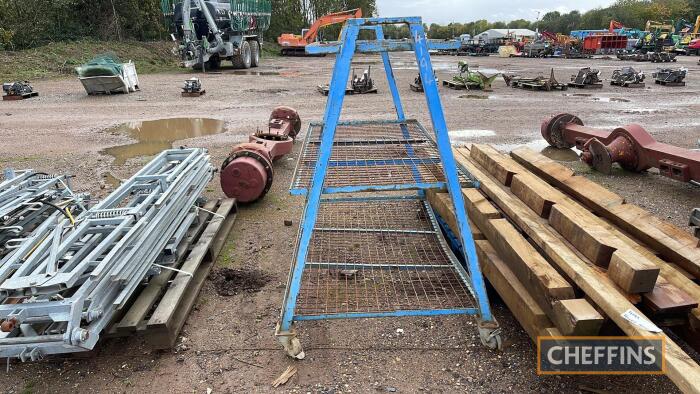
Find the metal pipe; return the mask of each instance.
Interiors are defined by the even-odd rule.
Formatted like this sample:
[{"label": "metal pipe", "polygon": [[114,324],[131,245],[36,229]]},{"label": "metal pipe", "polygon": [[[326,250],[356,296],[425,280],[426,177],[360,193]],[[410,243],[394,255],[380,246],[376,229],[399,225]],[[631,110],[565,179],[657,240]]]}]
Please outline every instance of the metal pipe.
[{"label": "metal pipe", "polygon": [[212,34],[214,34],[217,44],[213,47],[208,47],[207,52],[211,54],[217,53],[223,49],[224,43],[219,29],[206,4],[205,0],[198,0],[200,10],[204,15],[207,21],[210,30]]},{"label": "metal pipe", "polygon": [[617,163],[626,170],[638,172],[644,171],[650,168],[658,168],[662,175],[684,182],[700,182],[700,151],[696,151],[658,142],[640,125],[632,124],[616,128],[611,131],[602,130],[585,127],[579,118],[570,114],[560,114],[543,121],[541,128],[542,135],[549,144],[558,148],[570,148],[575,146],[582,151],[581,160],[597,170],[607,174],[611,173],[612,163]]}]

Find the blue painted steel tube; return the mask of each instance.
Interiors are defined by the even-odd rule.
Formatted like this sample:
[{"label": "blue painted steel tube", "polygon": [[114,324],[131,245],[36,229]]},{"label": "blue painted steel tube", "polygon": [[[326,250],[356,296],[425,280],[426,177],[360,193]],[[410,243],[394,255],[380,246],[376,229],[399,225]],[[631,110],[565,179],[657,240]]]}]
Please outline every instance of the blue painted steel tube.
[{"label": "blue painted steel tube", "polygon": [[457,222],[470,276],[481,314],[479,318],[483,321],[489,322],[493,320],[482,274],[480,269],[473,239],[465,211],[465,206],[457,172],[456,162],[452,153],[447,127],[432,66],[429,55],[426,36],[422,24],[418,23],[409,24],[410,31],[415,45],[415,53],[421,77],[439,152],[441,158],[448,191],[452,200]]},{"label": "blue painted steel tube", "polygon": [[296,302],[300,289],[303,272],[310,242],[318,214],[325,176],[331,156],[336,128],[341,112],[345,94],[345,89],[350,73],[351,60],[355,51],[355,45],[359,30],[358,24],[346,24],[341,32],[342,44],[340,52],[336,61],[331,80],[329,93],[327,101],[319,151],[319,157],[317,161],[307,198],[306,207],[304,213],[298,250],[290,284],[290,288],[285,302],[280,329],[284,332],[290,331],[293,321]]}]

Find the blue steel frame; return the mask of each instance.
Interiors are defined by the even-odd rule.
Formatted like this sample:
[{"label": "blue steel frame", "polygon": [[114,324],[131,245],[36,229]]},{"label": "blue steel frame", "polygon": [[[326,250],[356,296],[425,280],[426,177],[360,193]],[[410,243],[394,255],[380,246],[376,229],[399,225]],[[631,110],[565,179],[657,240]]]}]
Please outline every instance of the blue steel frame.
[{"label": "blue steel frame", "polygon": [[[428,41],[420,17],[399,18],[365,18],[348,20],[342,29],[340,42],[328,44],[314,44],[307,46],[306,51],[311,54],[338,53],[332,75],[323,123],[318,157],[309,189],[293,194],[306,194],[306,203],[301,224],[295,264],[291,272],[285,297],[279,329],[279,333],[291,333],[293,321],[368,317],[409,316],[430,316],[452,314],[476,314],[481,323],[495,323],[490,307],[482,274],[478,262],[474,243],[465,211],[465,205],[458,176],[457,165],[452,153],[447,127],[429,54],[429,49],[447,49],[456,47],[457,43],[436,43]],[[331,193],[376,190],[400,190],[403,186],[323,188],[326,173],[331,164],[331,153],[345,95],[345,87],[351,71],[351,61],[355,52],[379,52],[382,57],[397,116],[398,122],[405,122],[405,115],[392,69],[388,51],[415,51],[415,54],[434,131],[436,142],[446,181],[435,184],[420,183],[419,173],[410,188],[446,187],[451,197],[460,233],[459,238],[465,258],[468,274],[459,265],[458,271],[470,280],[466,282],[476,299],[478,308],[431,310],[408,310],[374,313],[354,313],[308,316],[295,316],[295,310],[310,242],[314,230],[321,201],[326,201],[321,195]],[[384,40],[382,28],[383,24],[408,24],[411,35],[411,41]],[[376,32],[376,41],[358,41],[359,30],[372,30]],[[423,196],[423,191],[419,190],[417,197]]]}]

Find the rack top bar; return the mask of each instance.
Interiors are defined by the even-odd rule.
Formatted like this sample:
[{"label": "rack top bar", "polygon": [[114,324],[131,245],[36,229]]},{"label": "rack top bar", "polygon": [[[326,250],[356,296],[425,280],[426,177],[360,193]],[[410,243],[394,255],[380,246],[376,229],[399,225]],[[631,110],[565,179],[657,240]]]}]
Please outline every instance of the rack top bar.
[{"label": "rack top bar", "polygon": [[[384,39],[382,40],[358,40],[356,43],[356,52],[361,53],[377,53],[383,52],[414,51],[414,45],[412,41],[406,40]],[[311,54],[335,54],[340,52],[342,42],[329,42],[325,43],[313,43],[306,46],[306,53]],[[427,45],[429,50],[454,50],[459,49],[460,43],[454,40],[448,41],[427,40]]]}]

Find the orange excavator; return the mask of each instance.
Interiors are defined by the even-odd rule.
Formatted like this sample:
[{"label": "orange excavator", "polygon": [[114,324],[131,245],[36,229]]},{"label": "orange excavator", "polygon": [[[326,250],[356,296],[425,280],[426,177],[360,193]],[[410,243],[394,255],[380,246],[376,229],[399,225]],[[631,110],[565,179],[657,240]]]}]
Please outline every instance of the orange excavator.
[{"label": "orange excavator", "polygon": [[282,47],[281,52],[282,56],[306,56],[305,47],[315,41],[321,28],[335,24],[342,23],[349,19],[362,17],[362,12],[360,8],[356,9],[328,14],[316,20],[309,29],[303,29],[301,35],[286,33],[282,34],[277,40],[279,45]]}]

